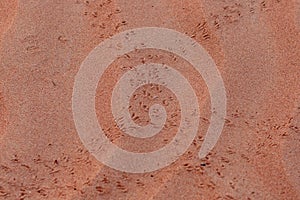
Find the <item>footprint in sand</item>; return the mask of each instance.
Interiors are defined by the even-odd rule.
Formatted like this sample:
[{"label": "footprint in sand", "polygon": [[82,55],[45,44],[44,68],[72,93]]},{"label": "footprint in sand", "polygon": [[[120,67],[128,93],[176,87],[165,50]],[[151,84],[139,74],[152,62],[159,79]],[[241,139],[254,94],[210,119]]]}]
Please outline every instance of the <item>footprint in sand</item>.
[{"label": "footprint in sand", "polygon": [[287,176],[290,182],[294,187],[297,192],[298,190],[298,195],[300,195],[300,147],[299,149],[300,141],[300,129],[299,131],[300,123],[300,105],[296,110],[296,111],[292,119],[291,118],[291,123],[288,128],[289,129],[288,134],[285,138],[285,143],[283,144],[282,151],[282,160],[286,173]]}]

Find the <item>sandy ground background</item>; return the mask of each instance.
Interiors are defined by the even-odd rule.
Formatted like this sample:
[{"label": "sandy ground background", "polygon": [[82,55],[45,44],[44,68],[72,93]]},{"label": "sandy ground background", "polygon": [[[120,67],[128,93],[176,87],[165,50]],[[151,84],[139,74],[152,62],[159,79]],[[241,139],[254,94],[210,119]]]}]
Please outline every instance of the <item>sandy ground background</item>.
[{"label": "sandy ground background", "polygon": [[[15,0],[0,0],[0,7],[0,199],[248,199],[300,199],[300,86],[300,46],[299,42],[300,16],[299,1],[295,0],[197,0],[185,1],[169,0]],[[196,90],[201,112],[201,124],[198,135],[186,153],[177,161],[168,167],[152,173],[132,174],[116,171],[101,164],[88,152],[81,142],[76,131],[72,115],[71,102],[74,78],[82,62],[91,50],[105,39],[119,32],[129,29],[145,26],[154,26],[170,28],[184,33],[199,42],[209,53],[216,63],[225,83],[228,104],[226,123],[220,139],[211,153],[204,160],[199,160],[197,155],[209,123],[210,111],[210,101],[205,83],[187,62],[169,53],[156,50],[133,51],[129,56],[120,57],[112,64],[99,82],[96,100],[96,105],[98,120],[105,128],[110,139],[121,147],[133,151],[151,151],[161,147],[170,140],[180,118],[178,104],[172,93],[166,87],[155,90],[146,86],[135,92],[136,98],[132,99],[130,112],[135,116],[134,120],[140,124],[147,124],[148,117],[146,108],[151,104],[145,95],[145,91],[153,95],[158,95],[161,104],[168,100],[167,108],[169,119],[163,131],[153,138],[145,140],[134,139],[121,133],[115,125],[110,109],[109,101],[112,88],[125,69],[146,62],[164,62],[177,69],[189,79],[191,84]],[[139,107],[141,101],[146,107]]]}]

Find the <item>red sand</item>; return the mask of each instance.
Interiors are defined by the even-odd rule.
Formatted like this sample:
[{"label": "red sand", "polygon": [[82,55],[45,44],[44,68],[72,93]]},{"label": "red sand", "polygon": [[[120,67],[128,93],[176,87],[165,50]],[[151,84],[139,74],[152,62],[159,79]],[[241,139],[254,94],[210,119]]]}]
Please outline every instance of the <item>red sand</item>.
[{"label": "red sand", "polygon": [[[192,0],[185,4],[181,1],[135,0],[99,0],[87,1],[79,0],[53,1],[3,0],[0,4],[0,166],[0,199],[271,199],[300,199],[300,156],[299,149],[300,83],[299,2],[280,0],[225,1]],[[153,139],[143,141],[123,136],[113,122],[109,104],[102,108],[99,103],[109,100],[111,88],[122,72],[115,69],[120,65],[130,67],[147,61],[149,53],[159,61],[164,61],[189,77],[191,85],[197,89],[202,125],[199,129],[199,134],[186,153],[172,165],[161,170],[144,174],[128,174],[111,169],[100,163],[88,152],[81,142],[76,131],[72,114],[71,103],[74,78],[82,62],[91,50],[105,39],[121,31],[144,26],[154,26],[170,28],[185,33],[200,43],[209,53],[216,63],[225,83],[228,107],[226,124],[219,141],[208,157],[200,161],[197,155],[209,123],[209,99],[206,86],[201,77],[193,72],[193,68],[182,60],[172,60],[172,55],[155,50],[132,52],[131,58],[121,57],[112,64],[98,85],[96,109],[99,121],[107,128],[111,128],[108,137],[121,147],[133,151],[150,151],[164,145],[172,136],[169,131],[163,132]],[[136,123],[146,123],[148,118],[145,112],[136,107],[137,102],[151,103],[145,100],[142,89],[136,92],[138,99],[131,101],[132,111],[141,121]],[[171,114],[178,114],[168,123],[177,125],[180,115],[178,110],[171,108]],[[160,98],[173,95],[165,89]],[[152,92],[146,86],[144,90]],[[174,107],[178,106],[175,99]]]}]

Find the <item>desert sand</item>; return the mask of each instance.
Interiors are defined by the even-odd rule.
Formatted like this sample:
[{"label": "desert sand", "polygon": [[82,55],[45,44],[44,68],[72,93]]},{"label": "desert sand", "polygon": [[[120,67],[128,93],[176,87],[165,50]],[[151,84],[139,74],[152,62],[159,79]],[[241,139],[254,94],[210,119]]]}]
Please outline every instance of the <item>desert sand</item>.
[{"label": "desert sand", "polygon": [[[0,199],[229,199],[264,199],[268,200],[283,199],[300,200],[300,75],[300,6],[298,0],[224,0],[220,1],[198,0],[185,1],[173,0],[51,0],[1,0],[0,5]],[[163,62],[176,69],[188,79],[198,98],[200,114],[200,123],[198,133],[193,143],[184,154],[174,163],[160,170],[140,174],[121,172],[106,166],[90,154],[79,138],[73,119],[72,108],[72,95],[75,76],[84,60],[97,45],[106,39],[120,32],[138,27],[162,27],[172,29],[187,35],[201,44],[214,60],[223,79],[226,90],[227,102],[227,115],[222,133],[216,145],[206,158],[200,160],[197,155],[210,122],[210,97],[203,79],[188,62],[167,52],[151,49],[134,51],[115,60],[107,69],[98,83],[95,106],[98,120],[110,140],[123,149],[136,152],[149,152],[161,148],[173,138],[180,120],[180,107],[173,92],[164,87],[158,87],[157,91],[151,85],[145,86],[136,91],[130,101],[130,112],[136,124],[145,125],[149,122],[148,109],[152,103],[146,95],[157,96],[156,103],[165,104],[168,119],[163,130],[153,138],[141,139],[133,138],[125,134],[117,127],[112,114],[110,102],[112,89],[122,74],[138,64],[152,62]]]}]

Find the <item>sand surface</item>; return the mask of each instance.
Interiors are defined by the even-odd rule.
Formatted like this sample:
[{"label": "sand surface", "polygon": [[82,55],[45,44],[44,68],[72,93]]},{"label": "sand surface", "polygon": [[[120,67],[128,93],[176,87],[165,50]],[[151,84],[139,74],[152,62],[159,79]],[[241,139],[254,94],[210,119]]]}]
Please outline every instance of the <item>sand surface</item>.
[{"label": "sand surface", "polygon": [[[24,0],[0,0],[0,199],[248,199],[289,199],[293,200],[300,199],[300,58],[300,3],[296,0],[197,0],[185,1],[171,0]],[[153,62],[165,63],[176,69],[188,79],[198,98],[200,114],[200,127],[194,141],[185,154],[170,166],[150,173],[136,174],[121,172],[105,166],[89,153],[79,138],[73,119],[72,108],[72,95],[75,76],[87,55],[102,41],[120,32],[130,29],[149,26],[169,28],[185,34],[200,43],[211,56],[218,67],[223,79],[227,96],[227,115],[224,128],[217,144],[207,157],[200,160],[197,154],[201,146],[206,131],[210,122],[210,99],[206,85],[202,78],[187,61],[181,58],[174,58],[174,54],[155,49],[136,50],[115,60],[104,73],[98,84],[95,105],[98,120],[106,132],[106,136],[118,146],[129,151],[140,152],[148,152],[161,148],[172,139],[180,121],[180,106],[174,94],[165,87],[146,85],[136,91],[130,101],[130,112],[136,124],[145,125],[149,122],[148,109],[152,103],[147,96],[157,96],[155,103],[164,104],[168,118],[164,129],[153,138],[142,139],[132,138],[125,134],[117,127],[112,115],[110,101],[113,87],[125,71],[139,64]]]}]

